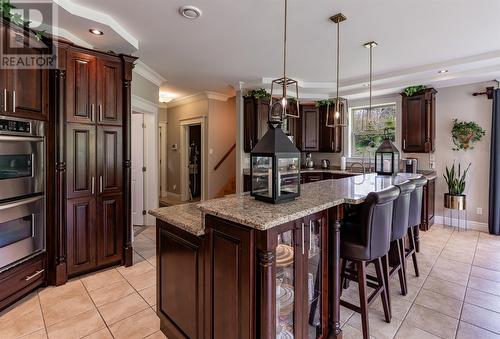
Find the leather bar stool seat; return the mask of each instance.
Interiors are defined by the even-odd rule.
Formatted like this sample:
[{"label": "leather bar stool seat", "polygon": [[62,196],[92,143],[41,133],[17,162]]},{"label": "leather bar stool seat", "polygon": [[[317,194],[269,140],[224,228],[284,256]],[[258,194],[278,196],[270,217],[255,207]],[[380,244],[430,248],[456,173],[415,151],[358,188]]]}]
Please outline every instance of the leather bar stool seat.
[{"label": "leather bar stool seat", "polygon": [[423,176],[411,180],[415,186],[415,190],[411,193],[410,202],[411,207],[409,216],[408,225],[408,233],[409,247],[406,251],[405,258],[406,260],[411,255],[413,263],[415,275],[418,277],[419,273],[416,253],[419,252],[419,226],[421,223],[422,214],[423,194],[423,188],[427,183],[427,179]]},{"label": "leather bar stool seat", "polygon": [[[383,272],[387,270],[387,266],[383,264],[382,257],[386,257],[390,247],[393,211],[393,202],[399,195],[399,188],[392,187],[385,190],[368,194],[364,202],[357,208],[359,212],[356,217],[350,217],[342,221],[340,250],[342,264],[341,279],[357,280],[359,290],[360,306],[349,303],[341,298],[341,305],[361,314],[363,333],[363,338],[369,338],[368,306],[381,294],[386,322],[390,322],[391,318],[386,276]],[[368,282],[366,268],[368,263],[374,263],[377,275],[376,283]],[[355,270],[347,270],[347,261],[351,262]],[[371,295],[367,296],[367,286],[375,289]]]}]

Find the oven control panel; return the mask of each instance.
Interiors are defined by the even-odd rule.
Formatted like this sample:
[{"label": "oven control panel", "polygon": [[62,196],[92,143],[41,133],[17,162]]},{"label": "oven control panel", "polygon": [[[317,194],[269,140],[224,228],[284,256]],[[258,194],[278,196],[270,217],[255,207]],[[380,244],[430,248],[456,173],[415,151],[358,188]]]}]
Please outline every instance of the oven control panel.
[{"label": "oven control panel", "polygon": [[31,131],[31,126],[30,122],[11,120],[0,119],[0,132],[4,131],[11,132],[26,133],[30,133]]}]

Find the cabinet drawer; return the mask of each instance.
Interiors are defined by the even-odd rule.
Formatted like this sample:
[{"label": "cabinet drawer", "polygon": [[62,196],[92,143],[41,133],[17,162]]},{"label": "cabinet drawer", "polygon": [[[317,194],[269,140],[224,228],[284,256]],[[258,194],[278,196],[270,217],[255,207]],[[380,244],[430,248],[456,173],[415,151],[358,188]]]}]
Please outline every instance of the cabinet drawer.
[{"label": "cabinet drawer", "polygon": [[0,286],[3,286],[0,290],[0,309],[12,303],[38,286],[45,282],[46,273],[45,270],[45,253],[40,255],[16,266],[0,274]]}]

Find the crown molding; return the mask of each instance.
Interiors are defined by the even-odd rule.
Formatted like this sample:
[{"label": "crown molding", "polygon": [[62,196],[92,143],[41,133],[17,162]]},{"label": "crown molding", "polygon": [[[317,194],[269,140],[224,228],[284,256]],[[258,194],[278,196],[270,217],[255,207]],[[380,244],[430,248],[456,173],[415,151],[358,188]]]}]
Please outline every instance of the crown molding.
[{"label": "crown molding", "polygon": [[132,95],[132,100],[131,102],[132,110],[136,110],[141,112],[142,113],[149,113],[156,114],[158,111],[159,105],[136,95]]},{"label": "crown molding", "polygon": [[157,86],[160,87],[162,83],[166,82],[166,79],[143,62],[141,60],[137,60],[134,66],[133,71],[134,72],[148,80],[153,83]]},{"label": "crown molding", "polygon": [[177,107],[175,106],[183,105],[202,100],[213,100],[226,102],[231,96],[220,93],[209,91],[203,91],[205,92],[200,92],[190,95],[172,100],[171,102],[167,103],[167,108]]}]

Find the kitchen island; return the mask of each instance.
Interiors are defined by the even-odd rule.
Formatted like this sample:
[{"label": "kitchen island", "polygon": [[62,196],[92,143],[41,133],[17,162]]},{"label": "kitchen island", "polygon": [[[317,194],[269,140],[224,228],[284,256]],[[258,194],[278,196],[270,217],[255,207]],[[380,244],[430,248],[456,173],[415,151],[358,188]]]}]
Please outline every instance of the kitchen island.
[{"label": "kitchen island", "polygon": [[277,205],[262,203],[245,194],[207,201],[197,205],[191,204],[185,207],[176,206],[150,211],[157,219],[157,259],[158,281],[157,310],[165,335],[175,338],[278,338],[326,338],[330,332],[337,338],[341,338],[340,319],[340,288],[339,277],[340,221],[344,204],[361,204],[367,195],[415,177],[413,174],[402,174],[392,177],[368,174],[301,185],[301,196],[294,201]]}]

